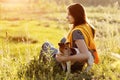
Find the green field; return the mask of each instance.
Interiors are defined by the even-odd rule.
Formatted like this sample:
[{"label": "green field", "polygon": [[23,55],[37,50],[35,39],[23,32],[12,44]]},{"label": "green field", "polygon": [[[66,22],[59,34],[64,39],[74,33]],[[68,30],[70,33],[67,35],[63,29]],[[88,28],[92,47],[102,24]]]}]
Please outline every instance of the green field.
[{"label": "green field", "polygon": [[46,8],[46,12],[29,12],[29,16],[28,13],[23,15],[20,15],[23,13],[18,13],[17,11],[13,13],[8,12],[4,14],[0,14],[2,15],[2,17],[0,21],[0,69],[0,80],[92,80],[116,80],[120,79],[120,27],[120,17],[119,12],[120,14],[120,8],[116,7],[117,6],[111,7],[103,7],[99,6],[97,7],[85,7],[88,18],[93,25],[95,26],[96,30],[96,36],[95,38],[96,44],[100,58],[100,62],[97,66],[95,63],[89,73],[81,72],[80,72],[76,74],[72,74],[68,77],[67,78],[64,72],[60,73],[59,74],[59,70],[55,72],[53,72],[53,66],[54,64],[51,59],[45,65],[43,62],[39,62],[38,57],[39,59],[39,54],[41,47],[41,46],[45,41],[49,41],[50,42],[57,48],[58,48],[58,43],[62,37],[66,36],[69,29],[69,25],[65,19],[66,15],[65,7],[61,7],[64,8],[59,10],[57,8],[51,9],[47,7],[49,9],[48,13]]}]

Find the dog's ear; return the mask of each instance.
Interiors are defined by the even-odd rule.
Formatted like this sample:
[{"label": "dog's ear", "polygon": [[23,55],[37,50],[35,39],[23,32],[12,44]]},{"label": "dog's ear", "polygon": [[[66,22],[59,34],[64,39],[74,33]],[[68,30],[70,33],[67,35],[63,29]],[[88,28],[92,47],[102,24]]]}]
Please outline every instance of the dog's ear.
[{"label": "dog's ear", "polygon": [[65,44],[62,43],[58,43],[59,46],[63,46]]},{"label": "dog's ear", "polygon": [[67,42],[66,45],[69,46],[70,46],[70,42]]}]

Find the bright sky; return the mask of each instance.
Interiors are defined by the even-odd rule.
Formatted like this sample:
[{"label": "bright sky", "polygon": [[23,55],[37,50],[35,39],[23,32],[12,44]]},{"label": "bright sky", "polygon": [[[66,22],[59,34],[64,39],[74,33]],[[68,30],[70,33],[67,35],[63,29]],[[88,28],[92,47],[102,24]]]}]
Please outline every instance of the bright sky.
[{"label": "bright sky", "polygon": [[26,3],[30,0],[0,0],[1,6],[5,8],[11,8],[22,7],[24,5],[28,5],[28,3]]},{"label": "bright sky", "polygon": [[29,1],[27,0],[0,0],[0,2],[7,3],[21,3]]}]

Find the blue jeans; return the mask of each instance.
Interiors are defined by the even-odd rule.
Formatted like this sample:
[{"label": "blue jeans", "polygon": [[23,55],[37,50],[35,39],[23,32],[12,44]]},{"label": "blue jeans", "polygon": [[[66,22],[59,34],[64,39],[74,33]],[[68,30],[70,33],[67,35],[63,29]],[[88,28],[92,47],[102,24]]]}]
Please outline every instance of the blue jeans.
[{"label": "blue jeans", "polygon": [[47,53],[45,54],[49,54],[52,55],[55,59],[55,55],[58,53],[58,49],[54,48],[54,47],[51,43],[47,42],[43,43],[43,44],[41,48],[40,55],[42,58],[42,54]]},{"label": "blue jeans", "polygon": [[[51,54],[55,59],[55,55],[58,53],[58,49],[54,48],[54,46],[49,42],[45,42],[43,43],[41,48],[42,48],[40,52],[40,53],[42,57],[42,54],[46,53]],[[66,38],[62,38],[60,41],[60,43],[65,43],[66,42]]]}]

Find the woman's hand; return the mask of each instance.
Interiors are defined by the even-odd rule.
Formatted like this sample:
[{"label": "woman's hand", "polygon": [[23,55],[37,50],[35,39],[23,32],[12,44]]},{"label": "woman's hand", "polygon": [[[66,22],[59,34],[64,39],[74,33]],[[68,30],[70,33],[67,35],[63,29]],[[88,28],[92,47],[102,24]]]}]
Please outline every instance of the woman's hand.
[{"label": "woman's hand", "polygon": [[67,57],[60,55],[63,53],[58,53],[60,54],[56,54],[56,59],[58,62],[62,62],[67,61]]}]

